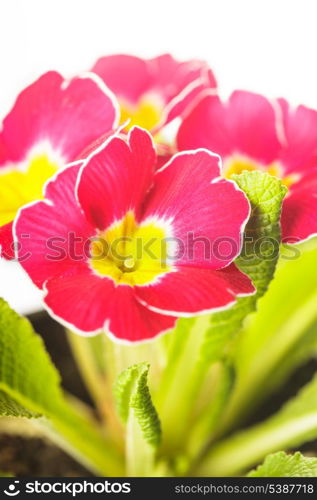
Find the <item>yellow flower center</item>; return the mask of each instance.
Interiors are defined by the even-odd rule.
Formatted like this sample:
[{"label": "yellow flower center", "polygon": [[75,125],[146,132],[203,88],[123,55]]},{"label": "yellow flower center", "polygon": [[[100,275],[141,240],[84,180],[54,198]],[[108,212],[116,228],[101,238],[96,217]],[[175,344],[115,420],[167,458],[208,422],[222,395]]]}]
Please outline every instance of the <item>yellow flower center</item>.
[{"label": "yellow flower center", "polygon": [[0,168],[0,225],[4,225],[14,219],[18,210],[24,205],[32,201],[43,198],[43,185],[56,171],[59,165],[55,162],[51,160],[47,154],[40,154],[42,155],[33,156],[28,163],[26,168],[20,170],[16,167],[10,168],[3,168],[3,174]]},{"label": "yellow flower center", "polygon": [[92,270],[101,276],[106,276],[110,278],[117,284],[123,284],[132,286],[137,285],[144,285],[154,281],[162,275],[173,270],[168,263],[168,250],[171,250],[167,241],[169,230],[166,224],[161,221],[156,220],[147,220],[140,224],[137,224],[133,212],[129,211],[120,221],[114,223],[107,229],[91,240],[89,261]]},{"label": "yellow flower center", "polygon": [[142,97],[137,104],[133,105],[123,100],[120,100],[121,120],[121,125],[128,120],[130,120],[126,128],[126,131],[135,125],[137,125],[148,130],[153,129],[160,121],[162,113],[162,105],[154,95],[151,99],[151,97],[149,96]]},{"label": "yellow flower center", "polygon": [[224,163],[224,171],[225,177],[230,179],[234,174],[239,174],[246,170],[249,171],[261,170],[267,172],[271,175],[280,178],[283,184],[288,188],[298,180],[298,175],[294,174],[288,176],[284,176],[282,166],[277,163],[273,163],[269,165],[263,165],[252,160],[238,155],[234,155],[228,159]]}]

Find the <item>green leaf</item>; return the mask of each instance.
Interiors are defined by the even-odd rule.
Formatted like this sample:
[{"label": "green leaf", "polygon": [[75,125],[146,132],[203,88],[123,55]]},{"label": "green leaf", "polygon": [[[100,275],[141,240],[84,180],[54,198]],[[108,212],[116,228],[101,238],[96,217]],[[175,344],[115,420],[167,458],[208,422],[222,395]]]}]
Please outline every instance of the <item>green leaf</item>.
[{"label": "green leaf", "polygon": [[148,471],[152,470],[155,458],[156,450],[160,443],[161,439],[161,427],[159,417],[153,404],[147,382],[149,369],[149,363],[139,363],[128,368],[119,374],[114,387],[114,391],[118,413],[123,421],[127,426],[127,461],[129,474],[133,476],[145,475],[145,466]]},{"label": "green leaf", "polygon": [[236,424],[248,413],[285,382],[290,374],[298,365],[314,355],[316,351],[317,339],[316,331],[317,325],[317,291],[316,287],[317,279],[317,252],[316,243],[311,242],[309,246],[301,246],[292,250],[300,252],[300,256],[294,260],[280,262],[274,278],[266,295],[259,301],[257,313],[251,316],[247,324],[237,340],[234,353],[234,359],[237,376],[235,390],[233,394],[222,423],[222,429],[227,432],[231,427]]},{"label": "green leaf", "polygon": [[251,278],[257,290],[254,296],[239,298],[234,306],[228,310],[212,314],[210,318],[210,327],[207,331],[201,354],[209,363],[218,359],[224,354],[228,342],[242,326],[243,321],[248,314],[255,310],[257,301],[266,291],[274,275],[275,269],[279,256],[280,228],[280,214],[282,202],[287,190],[280,180],[266,173],[258,171],[250,172],[246,171],[239,175],[234,175],[233,179],[246,194],[251,204],[252,212],[246,228],[243,249],[236,263],[240,270]]},{"label": "green leaf", "polygon": [[281,451],[267,456],[263,464],[258,466],[256,469],[251,471],[247,476],[250,477],[317,477],[317,458],[310,458],[303,456],[299,451],[292,455],[289,455]]},{"label": "green leaf", "polygon": [[317,438],[317,376],[308,384],[277,413],[263,422],[243,431],[241,431],[218,443],[212,448],[201,464],[198,473],[202,475],[223,476],[238,475],[262,460],[268,454],[283,449],[290,449]]},{"label": "green leaf", "polygon": [[124,423],[128,423],[129,416],[133,413],[140,427],[144,439],[147,443],[156,447],[159,445],[161,438],[161,428],[159,419],[155,408],[152,402],[147,382],[149,367],[149,363],[139,363],[128,368],[121,373],[118,377],[114,389],[117,405],[118,412]]},{"label": "green leaf", "polygon": [[35,334],[30,323],[10,309],[4,300],[0,299],[0,408],[2,416],[20,416],[29,418],[41,415],[47,418],[36,419],[34,425],[45,427],[50,436],[82,462],[96,472],[109,475],[116,475],[122,472],[120,460],[116,452],[112,450],[110,444],[98,429],[97,424],[86,416],[81,414],[71,406],[65,398],[60,386],[60,377],[49,356],[40,337]]},{"label": "green leaf", "polygon": [[5,392],[0,390],[0,416],[3,417],[9,416],[10,417],[19,417],[32,418],[36,418],[40,416],[40,414],[33,412],[31,412],[15,401]]},{"label": "green leaf", "polygon": [[1,299],[0,304],[0,389],[20,404],[32,412],[42,414],[54,409],[56,402],[61,399],[60,378],[47,353],[40,337],[34,334],[31,324],[26,319],[19,316]]}]

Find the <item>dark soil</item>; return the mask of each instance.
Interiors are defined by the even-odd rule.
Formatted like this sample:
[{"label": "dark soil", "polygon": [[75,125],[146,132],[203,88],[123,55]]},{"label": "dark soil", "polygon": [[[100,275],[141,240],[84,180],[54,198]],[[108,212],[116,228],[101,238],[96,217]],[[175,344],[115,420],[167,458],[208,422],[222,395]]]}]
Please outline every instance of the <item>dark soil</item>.
[{"label": "dark soil", "polygon": [[58,448],[40,439],[26,439],[18,437],[4,435],[0,437],[0,468],[1,472],[12,474],[17,477],[90,477],[90,473]]}]

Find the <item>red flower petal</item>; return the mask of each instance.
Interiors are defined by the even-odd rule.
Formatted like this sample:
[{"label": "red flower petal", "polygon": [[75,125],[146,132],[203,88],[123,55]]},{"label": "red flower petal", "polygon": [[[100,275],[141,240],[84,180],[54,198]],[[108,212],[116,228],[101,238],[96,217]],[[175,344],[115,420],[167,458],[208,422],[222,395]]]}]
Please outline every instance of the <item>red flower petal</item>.
[{"label": "red flower petal", "polygon": [[115,338],[132,342],[148,340],[173,328],[177,318],[171,316],[159,314],[151,311],[143,306],[136,300],[134,290],[129,287],[121,286],[116,289],[114,298],[111,307],[111,316],[107,324],[106,330]]},{"label": "red flower petal", "polygon": [[177,141],[179,150],[193,149],[200,147],[205,147],[219,154],[224,158],[235,153],[239,153],[266,164],[273,162],[278,155],[281,145],[278,137],[276,125],[276,114],[273,106],[267,99],[260,95],[244,91],[235,91],[227,103],[222,103],[216,95],[206,95],[186,118],[179,129]]},{"label": "red flower petal", "polygon": [[112,129],[116,126],[118,115],[117,105],[110,92],[99,78],[94,75],[74,78],[66,82],[61,75],[55,72],[48,72],[42,76],[35,82],[21,92],[13,108],[4,120],[0,140],[0,161],[2,165],[24,160],[30,150],[39,143],[46,142],[67,162],[75,159],[82,150],[104,133]]},{"label": "red flower petal", "polygon": [[172,328],[175,324],[176,318],[155,313],[142,306],[135,298],[134,290],[127,286],[121,286],[115,287],[112,281],[106,278],[101,278],[94,275],[93,276],[87,268],[79,274],[60,278],[49,281],[46,286],[46,292],[45,303],[51,315],[61,322],[82,334],[94,334],[104,330],[117,339],[133,342],[152,338],[163,332]]},{"label": "red flower petal", "polygon": [[283,241],[287,241],[295,243],[317,235],[317,168],[315,168],[292,188],[289,194],[285,199],[283,204],[281,217],[282,237]]},{"label": "red flower petal", "polygon": [[123,139],[115,137],[105,144],[101,149],[93,154],[82,169],[78,186],[78,198],[81,205],[88,218],[94,226],[104,230],[115,220],[119,220],[131,209],[138,211],[147,191],[152,183],[156,160],[156,155],[151,136],[144,130],[134,127],[128,137],[128,145]]},{"label": "red flower petal", "polygon": [[[83,252],[83,245],[89,238],[95,234],[95,230],[87,221],[86,217],[79,209],[75,196],[75,184],[80,164],[66,168],[58,173],[56,177],[46,186],[46,200],[33,203],[21,209],[16,219],[14,226],[15,239],[21,246],[18,252],[18,257],[23,267],[37,286],[42,287],[44,282],[54,277],[69,274],[76,274],[86,262],[87,258]],[[72,240],[74,244],[70,247]],[[76,243],[75,238],[79,238]]]},{"label": "red flower petal", "polygon": [[93,274],[89,266],[78,266],[77,272],[71,275],[59,276],[48,281],[45,285],[45,303],[51,315],[67,326],[84,334],[95,334],[100,332],[104,327],[109,311],[109,305],[113,297],[115,290],[114,282],[106,277],[102,278]]},{"label": "red flower petal", "polygon": [[171,161],[155,174],[154,186],[149,195],[145,210],[144,219],[148,217],[158,217],[162,220],[168,221],[172,227],[173,235],[178,241],[177,265],[185,265],[215,269],[226,266],[235,259],[241,250],[243,231],[250,212],[250,205],[244,193],[238,189],[234,183],[220,178],[219,157],[206,150],[181,153],[173,157]]},{"label": "red flower petal", "polygon": [[147,60],[128,55],[116,55],[103,57],[97,61],[92,70],[99,75],[119,99],[123,99],[134,106],[146,95],[157,96],[160,100],[164,108],[161,126],[183,113],[197,95],[205,88],[216,88],[216,82],[214,76],[205,62],[197,60],[178,62],[167,53],[158,57]]},{"label": "red flower petal", "polygon": [[10,260],[14,259],[15,255],[14,248],[14,244],[12,228],[12,222],[9,223],[4,225],[5,226],[0,227],[0,240],[1,254],[0,252],[1,257]]},{"label": "red flower petal", "polygon": [[286,173],[308,173],[311,168],[317,166],[317,111],[303,106],[298,106],[295,110],[291,109],[288,103],[283,99],[279,99],[279,105],[281,106],[286,144],[281,153],[280,160],[286,168]]},{"label": "red flower petal", "polygon": [[251,295],[255,290],[249,278],[238,270],[234,264],[233,264],[224,269],[216,271],[186,267],[179,268],[174,272],[168,273],[163,276],[159,282],[137,288],[137,296],[150,310],[164,314],[188,317],[198,314],[203,314],[227,307],[235,302],[237,296]]}]

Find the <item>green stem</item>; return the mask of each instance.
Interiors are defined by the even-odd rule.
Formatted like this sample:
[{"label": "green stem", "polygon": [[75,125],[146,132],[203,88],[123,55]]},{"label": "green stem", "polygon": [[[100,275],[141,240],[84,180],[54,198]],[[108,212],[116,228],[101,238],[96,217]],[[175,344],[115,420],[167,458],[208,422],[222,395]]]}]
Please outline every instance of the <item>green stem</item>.
[{"label": "green stem", "polygon": [[68,339],[76,362],[86,386],[94,401],[99,414],[104,423],[105,429],[112,440],[121,451],[123,451],[124,445],[124,435],[123,428],[116,413],[113,397],[112,390],[114,371],[113,364],[110,360],[111,356],[112,342],[106,338],[104,334],[94,337],[82,337],[68,330]]},{"label": "green stem", "polygon": [[209,368],[200,358],[200,351],[205,332],[210,320],[209,316],[203,316],[184,322],[180,321],[176,330],[173,334],[175,338],[170,347],[167,366],[162,378],[162,382],[158,393],[154,399],[154,403],[158,410],[162,423],[163,430],[164,448],[166,452],[174,454],[184,449],[184,436],[189,426],[193,408],[201,390],[202,383]]},{"label": "green stem", "polygon": [[208,393],[204,399],[208,402],[193,423],[190,434],[188,438],[187,448],[188,452],[191,457],[197,457],[204,447],[206,443],[215,432],[218,426],[232,388],[233,378],[232,367],[222,363],[215,363],[213,373],[213,394]]},{"label": "green stem", "polygon": [[96,337],[82,337],[68,330],[67,331],[67,336],[74,357],[84,382],[98,409],[102,410],[105,391],[105,374],[100,367],[95,352],[96,352],[93,348],[93,343],[100,340]]},{"label": "green stem", "polygon": [[266,381],[270,378],[283,359],[285,359],[289,350],[297,343],[301,336],[317,317],[317,294],[313,294],[303,306],[294,312],[287,322],[286,321],[274,336],[263,347],[256,357],[254,358],[249,370],[237,384],[218,431],[217,435],[222,436],[235,426],[237,426],[246,413],[260,401],[262,401],[265,395],[260,387],[265,389],[267,385]]},{"label": "green stem", "polygon": [[290,436],[293,441],[296,437],[300,441],[302,436],[307,436],[310,430],[316,430],[317,424],[317,412],[300,416],[286,422],[283,420],[276,425],[271,427],[265,422],[247,431],[235,435],[217,444],[209,453],[203,461],[197,464],[195,469],[190,472],[199,476],[225,477],[240,475],[244,473],[261,461],[267,454],[289,448]]}]

